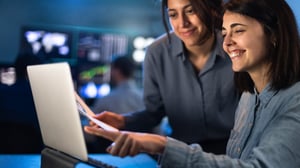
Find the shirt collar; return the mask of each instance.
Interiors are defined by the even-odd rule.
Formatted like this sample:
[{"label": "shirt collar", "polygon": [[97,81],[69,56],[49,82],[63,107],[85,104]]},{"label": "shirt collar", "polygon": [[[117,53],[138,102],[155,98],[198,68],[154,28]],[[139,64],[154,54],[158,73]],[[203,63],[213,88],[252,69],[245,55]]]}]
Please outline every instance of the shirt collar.
[{"label": "shirt collar", "polygon": [[268,104],[272,98],[272,97],[276,95],[278,91],[271,89],[271,85],[270,83],[268,84],[267,85],[259,95],[257,91],[254,87],[255,94],[259,100],[261,104],[262,103],[264,105]]},{"label": "shirt collar", "polygon": [[[221,33],[216,31],[215,34],[216,34],[216,38],[214,46],[210,56],[204,68],[200,73],[201,74],[203,74],[211,69],[215,64],[218,59],[229,59],[229,58],[225,52],[222,47],[223,37],[222,39]],[[184,45],[182,41],[176,36],[174,32],[171,32],[170,35],[170,39],[171,45],[169,49],[170,49],[173,56],[180,57],[182,61],[186,61],[187,59]]]},{"label": "shirt collar", "polygon": [[204,72],[210,70],[215,64],[218,59],[227,59],[229,58],[225,52],[222,47],[222,42],[223,40],[221,34],[218,32],[214,33],[216,34],[216,38],[214,46],[210,56],[203,70]]},{"label": "shirt collar", "polygon": [[171,52],[172,56],[181,57],[183,61],[185,60],[184,49],[185,51],[184,47],[183,42],[176,36],[174,32],[170,32],[170,44],[171,44],[169,48]]}]

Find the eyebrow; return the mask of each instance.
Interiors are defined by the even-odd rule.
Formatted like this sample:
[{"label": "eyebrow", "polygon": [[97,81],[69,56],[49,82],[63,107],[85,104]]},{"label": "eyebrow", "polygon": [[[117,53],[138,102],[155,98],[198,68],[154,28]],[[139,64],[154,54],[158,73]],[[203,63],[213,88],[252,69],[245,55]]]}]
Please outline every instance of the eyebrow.
[{"label": "eyebrow", "polygon": [[[237,26],[247,26],[244,24],[238,23],[234,23],[230,25],[230,28],[233,28]],[[226,30],[223,26],[222,29],[222,30]]]},{"label": "eyebrow", "polygon": [[[184,6],[183,9],[185,9],[189,7],[193,7],[192,6],[191,4],[188,4]],[[167,8],[167,11],[173,11],[177,9],[171,9],[173,8],[169,9],[171,8]]]}]

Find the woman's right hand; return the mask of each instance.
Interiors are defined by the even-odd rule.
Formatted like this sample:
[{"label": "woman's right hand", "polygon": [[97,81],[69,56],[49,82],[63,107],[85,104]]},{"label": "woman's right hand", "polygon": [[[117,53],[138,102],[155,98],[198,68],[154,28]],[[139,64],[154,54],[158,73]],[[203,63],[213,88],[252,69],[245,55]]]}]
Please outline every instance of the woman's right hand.
[{"label": "woman's right hand", "polygon": [[112,145],[107,148],[107,152],[115,156],[125,157],[128,156],[134,156],[140,153],[144,153],[145,152],[151,154],[159,154],[163,153],[164,150],[166,145],[167,139],[166,137],[154,134],[123,131],[112,131],[104,130],[104,129],[91,126],[85,126],[84,128],[85,132],[89,133],[90,134],[99,136],[107,139],[113,141]]},{"label": "woman's right hand", "polygon": [[[118,129],[121,129],[125,127],[125,117],[121,115],[117,114],[113,112],[108,111],[104,111],[94,116],[93,117],[101,121],[114,127]],[[91,125],[95,125],[95,123],[91,121],[90,124]]]}]

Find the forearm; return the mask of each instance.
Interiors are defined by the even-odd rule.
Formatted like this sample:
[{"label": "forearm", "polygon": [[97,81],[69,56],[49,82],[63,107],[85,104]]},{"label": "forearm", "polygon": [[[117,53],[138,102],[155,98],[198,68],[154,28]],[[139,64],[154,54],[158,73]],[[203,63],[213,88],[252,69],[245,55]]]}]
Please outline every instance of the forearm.
[{"label": "forearm", "polygon": [[158,116],[148,111],[139,111],[141,112],[136,112],[123,115],[125,118],[125,125],[124,130],[136,131],[141,132],[147,132],[160,123],[160,122],[162,118],[160,115]]},{"label": "forearm", "polygon": [[250,164],[237,159],[230,158],[229,156],[223,155],[215,155],[211,153],[207,153],[203,151],[201,147],[197,144],[188,145],[180,141],[170,138],[168,138],[165,147],[164,151],[161,157],[160,164],[162,168],[165,167],[180,168],[184,167],[195,168],[242,168],[240,167],[247,168],[254,167],[254,166]]}]

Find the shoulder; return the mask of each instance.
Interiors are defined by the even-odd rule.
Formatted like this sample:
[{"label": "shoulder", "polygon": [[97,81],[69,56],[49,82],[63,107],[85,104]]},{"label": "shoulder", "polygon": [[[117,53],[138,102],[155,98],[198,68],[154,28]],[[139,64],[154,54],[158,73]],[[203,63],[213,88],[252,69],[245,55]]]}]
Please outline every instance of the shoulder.
[{"label": "shoulder", "polygon": [[217,31],[216,32],[216,40],[215,44],[214,51],[219,57],[220,58],[224,61],[226,62],[230,62],[231,65],[231,61],[230,58],[226,52],[224,51],[223,46],[223,38],[221,34],[221,32]]},{"label": "shoulder", "polygon": [[145,64],[147,64],[151,62],[153,64],[168,62],[171,60],[176,58],[176,56],[181,55],[183,54],[184,48],[182,41],[172,32],[170,32],[169,36],[166,34],[164,34],[156,39],[151,45],[147,47],[146,51]]},{"label": "shoulder", "polygon": [[294,100],[300,103],[300,81],[296,83],[289,87],[285,89],[280,90],[278,93],[278,95],[282,98],[284,98],[288,100],[296,99]]},{"label": "shoulder", "polygon": [[155,52],[168,51],[171,47],[174,48],[179,48],[176,46],[181,45],[182,45],[181,41],[172,31],[171,33],[170,31],[169,36],[165,33],[158,37],[152,44],[147,47],[147,51],[150,52]]}]

